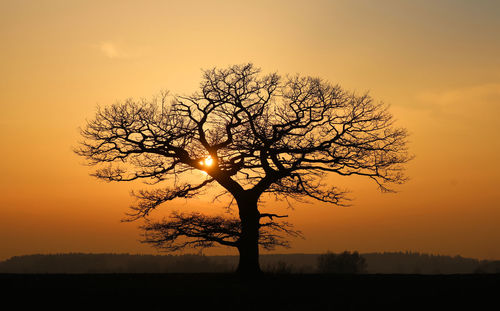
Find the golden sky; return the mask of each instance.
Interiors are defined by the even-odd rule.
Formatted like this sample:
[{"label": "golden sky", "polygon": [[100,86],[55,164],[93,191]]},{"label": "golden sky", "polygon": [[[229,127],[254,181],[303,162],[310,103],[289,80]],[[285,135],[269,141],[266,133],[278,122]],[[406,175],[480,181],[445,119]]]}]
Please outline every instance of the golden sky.
[{"label": "golden sky", "polygon": [[[295,205],[293,210],[286,210],[295,226],[303,232],[305,240],[292,240],[292,249],[281,249],[276,252],[314,252],[356,250],[361,252],[406,250],[500,260],[500,121],[500,2],[494,0],[342,1],[123,1],[5,0],[0,2],[0,259],[31,253],[104,252],[155,253],[153,249],[139,243],[138,223],[120,223],[132,199],[128,192],[144,185],[103,183],[89,176],[90,170],[72,151],[79,139],[79,127],[94,115],[96,105],[105,105],[129,98],[149,97],[166,88],[178,94],[192,93],[198,86],[202,69],[251,62],[264,71],[318,76],[358,92],[369,91],[374,98],[390,104],[399,124],[411,132],[410,150],[416,157],[408,166],[409,182],[397,188],[397,194],[381,194],[373,183],[357,178],[339,179],[339,185],[352,189],[352,206],[343,208],[317,203]],[[199,206],[200,210],[213,210],[210,196],[191,201],[177,201],[161,209],[167,211]],[[266,211],[282,203],[266,202],[260,210]],[[230,253],[229,248],[206,253]]]}]

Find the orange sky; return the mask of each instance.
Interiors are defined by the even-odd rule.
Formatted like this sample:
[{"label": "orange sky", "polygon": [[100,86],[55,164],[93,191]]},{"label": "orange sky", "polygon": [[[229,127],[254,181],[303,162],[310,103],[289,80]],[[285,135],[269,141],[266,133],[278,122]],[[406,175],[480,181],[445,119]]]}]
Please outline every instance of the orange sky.
[{"label": "orange sky", "polygon": [[[291,249],[276,252],[314,252],[356,250],[361,252],[405,250],[483,258],[500,259],[500,194],[498,190],[500,171],[500,124],[500,1],[399,1],[54,1],[19,0],[0,2],[0,142],[0,260],[16,255],[63,252],[104,252],[155,253],[153,249],[139,243],[138,223],[119,223],[132,200],[128,191],[145,186],[136,183],[113,184],[97,181],[89,176],[90,170],[72,150],[79,138],[78,127],[94,115],[96,104],[104,105],[128,98],[150,97],[165,88],[179,94],[196,91],[202,68],[252,62],[267,72],[298,73],[322,77],[349,90],[369,91],[374,98],[389,103],[399,125],[408,128],[411,133],[410,151],[417,157],[408,165],[409,182],[399,188],[398,194],[381,194],[373,183],[357,178],[339,179],[339,185],[352,189],[353,205],[347,209],[316,203],[308,205],[296,204],[294,210],[285,211],[305,236],[305,240],[293,240]],[[205,197],[192,201],[178,201],[161,209],[168,211],[195,205],[210,210],[211,198]],[[261,209],[268,212],[275,203],[268,202]],[[206,253],[230,253],[229,248]]]}]

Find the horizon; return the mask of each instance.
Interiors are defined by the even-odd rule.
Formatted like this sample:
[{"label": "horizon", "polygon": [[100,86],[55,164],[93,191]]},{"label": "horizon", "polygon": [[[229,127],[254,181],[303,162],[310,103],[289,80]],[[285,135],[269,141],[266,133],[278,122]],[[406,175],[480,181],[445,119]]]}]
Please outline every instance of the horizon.
[{"label": "horizon", "polygon": [[[491,261],[465,257],[406,252],[387,252],[361,253],[347,251],[335,254],[330,252],[314,254],[309,253],[267,254],[261,255],[261,265],[264,272],[269,273],[290,274],[319,273],[326,272],[324,264],[327,257],[330,261],[337,257],[337,272],[386,275],[393,274],[432,275],[471,274],[498,273],[500,261]],[[227,273],[231,274],[238,263],[238,255],[209,255],[197,253],[171,254],[140,254],[118,253],[63,253],[59,254],[35,254],[13,257],[0,262],[0,273],[28,273],[32,274],[45,273],[67,273],[71,274],[100,273]],[[346,262],[352,263],[357,262],[355,270],[343,270],[354,266],[339,268]]]},{"label": "horizon", "polygon": [[[347,249],[365,253],[410,249],[417,253],[452,254],[483,260],[500,260],[500,193],[498,189],[500,142],[498,138],[500,106],[500,1],[405,1],[391,0],[380,3],[364,0],[355,2],[337,1],[255,1],[251,3],[215,1],[166,2],[153,0],[145,2],[27,0],[1,2],[0,7],[1,69],[0,164],[0,260],[29,253],[133,253],[156,252],[151,247],[139,242],[141,221],[121,222],[134,200],[129,191],[155,188],[139,182],[107,183],[88,176],[93,171],[72,151],[82,138],[78,129],[95,116],[97,105],[104,107],[130,98],[149,99],[166,88],[174,94],[189,94],[198,91],[203,69],[251,62],[264,73],[295,74],[318,77],[358,94],[369,92],[375,101],[389,104],[398,126],[409,130],[409,152],[416,157],[405,166],[409,181],[395,187],[396,193],[381,193],[374,182],[359,177],[335,177],[329,180],[334,185],[350,190],[350,207],[341,207],[313,201],[309,203],[277,201],[267,196],[260,206],[261,213],[289,214],[288,220],[305,238],[290,238],[291,248],[275,250],[284,253],[322,253],[328,249],[336,253]],[[212,201],[217,191],[208,190],[206,195],[187,200],[175,199],[151,214],[159,220],[172,211],[197,211],[224,215],[228,200]],[[234,252],[222,247],[206,250],[207,256]]]},{"label": "horizon", "polygon": [[[136,256],[194,256],[217,257],[237,257],[238,253],[228,254],[207,254],[199,252],[171,253],[95,253],[73,252],[68,252],[64,253],[37,253],[17,255],[4,259],[0,259],[0,262],[6,261],[16,257],[43,256],[79,255],[116,255],[123,256],[121,255]],[[389,254],[416,255],[420,256],[439,257],[457,258],[481,261],[500,261],[497,259],[484,259],[472,257],[465,257],[458,254],[454,255],[446,254],[440,254],[426,253],[407,251],[393,251],[389,252],[383,251],[378,251],[374,252],[358,252],[361,255],[369,255],[378,254],[382,255]],[[323,251],[325,252],[313,253],[270,253],[272,252],[261,253],[260,256],[265,256],[310,255],[320,255],[328,253],[330,251]],[[344,250],[348,252],[356,252],[355,250]],[[344,251],[339,252],[333,252],[331,253],[339,254]]]}]

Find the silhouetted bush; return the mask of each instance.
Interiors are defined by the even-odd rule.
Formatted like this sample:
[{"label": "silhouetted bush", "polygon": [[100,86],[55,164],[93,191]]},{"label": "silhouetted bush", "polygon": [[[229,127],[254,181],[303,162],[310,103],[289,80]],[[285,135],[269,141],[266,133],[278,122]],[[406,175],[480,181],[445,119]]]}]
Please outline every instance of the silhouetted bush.
[{"label": "silhouetted bush", "polygon": [[279,261],[274,263],[269,264],[264,267],[263,271],[267,273],[278,274],[288,274],[292,273],[294,269],[293,265],[287,263],[283,261]]},{"label": "silhouetted bush", "polygon": [[318,256],[317,263],[317,268],[318,272],[323,273],[346,273],[350,274],[363,273],[366,271],[366,262],[364,258],[356,251],[352,253],[345,251],[342,253],[336,254],[329,252]]}]

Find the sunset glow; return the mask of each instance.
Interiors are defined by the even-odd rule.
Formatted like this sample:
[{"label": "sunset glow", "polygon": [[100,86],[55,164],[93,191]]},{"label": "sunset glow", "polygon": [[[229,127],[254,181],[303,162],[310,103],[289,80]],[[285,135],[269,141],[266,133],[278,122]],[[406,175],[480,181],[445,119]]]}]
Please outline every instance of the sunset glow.
[{"label": "sunset glow", "polygon": [[200,164],[206,167],[211,167],[213,163],[213,159],[209,156],[202,161],[200,161]]},{"label": "sunset glow", "polygon": [[[262,199],[260,212],[283,214],[306,238],[290,240],[291,248],[276,251],[291,253],[355,250],[362,252],[407,251],[500,260],[500,193],[498,187],[500,148],[500,103],[500,1],[398,1],[259,1],[103,1],[47,1],[27,0],[23,1],[2,1],[0,5],[0,71],[0,102],[2,106],[0,117],[0,187],[0,260],[23,254],[79,252],[108,253],[156,253],[152,248],[138,242],[140,223],[120,222],[134,201],[129,192],[138,189],[166,189],[181,182],[175,179],[117,182],[102,182],[91,176],[92,170],[73,152],[81,139],[80,128],[101,108],[130,99],[150,101],[166,90],[173,95],[183,96],[200,92],[201,70],[251,62],[267,73],[293,76],[297,74],[319,77],[358,95],[369,93],[375,101],[388,104],[396,126],[409,129],[409,153],[415,156],[407,165],[408,182],[394,185],[395,193],[381,191],[373,181],[357,175],[327,177],[322,182],[350,191],[348,206],[337,206],[316,201],[276,200],[271,194]],[[219,194],[225,190],[214,182],[201,194],[189,199],[174,199],[151,213],[151,217],[160,219],[173,211],[195,211],[225,215],[232,200]],[[225,167],[221,159],[216,163],[202,147],[191,152],[194,168],[188,177],[198,181],[210,178],[210,168]],[[211,250],[206,254],[228,254],[231,250],[222,247]],[[130,139],[140,142],[144,137],[131,134]],[[217,133],[209,133],[217,143]]]}]

